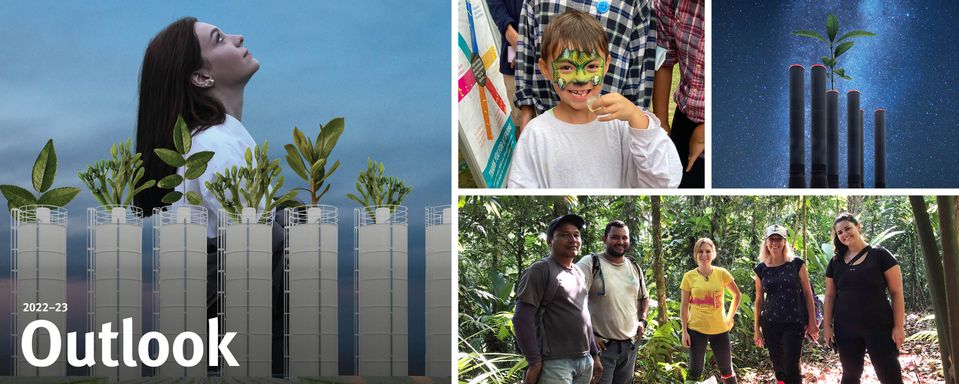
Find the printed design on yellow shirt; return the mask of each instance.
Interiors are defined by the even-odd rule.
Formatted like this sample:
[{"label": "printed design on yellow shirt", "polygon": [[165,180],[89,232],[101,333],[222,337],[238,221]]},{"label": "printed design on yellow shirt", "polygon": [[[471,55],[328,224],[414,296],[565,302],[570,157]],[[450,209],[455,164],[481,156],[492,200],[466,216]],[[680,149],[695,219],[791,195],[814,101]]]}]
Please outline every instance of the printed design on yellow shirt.
[{"label": "printed design on yellow shirt", "polygon": [[706,296],[700,297],[690,296],[690,305],[698,305],[710,307],[715,308],[723,308],[723,299],[722,292],[717,292],[708,292]]}]

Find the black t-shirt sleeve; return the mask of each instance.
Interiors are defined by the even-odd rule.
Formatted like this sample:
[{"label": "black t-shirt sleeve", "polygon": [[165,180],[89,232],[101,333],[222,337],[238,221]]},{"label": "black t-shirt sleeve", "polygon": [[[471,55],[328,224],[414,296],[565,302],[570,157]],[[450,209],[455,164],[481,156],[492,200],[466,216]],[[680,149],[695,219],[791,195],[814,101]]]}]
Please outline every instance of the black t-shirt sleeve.
[{"label": "black t-shirt sleeve", "polygon": [[874,255],[878,258],[880,270],[884,272],[893,267],[899,264],[895,257],[893,256],[891,252],[884,248],[878,247],[874,249]]},{"label": "black t-shirt sleeve", "polygon": [[792,261],[797,274],[798,274],[801,268],[805,263],[805,262],[802,258],[796,257]]},{"label": "black t-shirt sleeve", "polygon": [[765,268],[765,264],[761,262],[760,261],[753,269],[754,273],[758,276],[760,280],[762,280],[763,274],[763,269]]},{"label": "black t-shirt sleeve", "polygon": [[834,274],[836,271],[837,266],[836,263],[841,261],[834,257],[832,258],[831,258],[827,266],[825,273],[825,277],[830,278],[835,278]]}]

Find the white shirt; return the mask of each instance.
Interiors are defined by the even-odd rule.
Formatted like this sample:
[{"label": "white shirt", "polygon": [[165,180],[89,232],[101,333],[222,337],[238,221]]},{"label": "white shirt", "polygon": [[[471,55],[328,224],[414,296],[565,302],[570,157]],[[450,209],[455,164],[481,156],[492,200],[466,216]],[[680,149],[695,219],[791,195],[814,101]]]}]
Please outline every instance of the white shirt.
[{"label": "white shirt", "polygon": [[[588,305],[594,332],[606,338],[617,340],[634,339],[640,322],[641,299],[648,298],[647,288],[643,277],[631,261],[625,260],[620,264],[613,264],[601,254],[597,257],[601,267],[602,275],[593,276],[593,255],[586,255],[579,260],[577,265],[583,273],[589,294]],[[602,289],[604,295],[599,296]]]},{"label": "white shirt", "polygon": [[[210,190],[206,188],[205,183],[212,180],[215,173],[223,173],[227,169],[233,166],[245,167],[244,155],[247,148],[252,148],[257,144],[239,120],[228,114],[222,124],[209,127],[193,136],[191,148],[186,157],[201,151],[213,151],[214,155],[207,165],[205,172],[198,178],[194,180],[184,180],[185,186],[184,196],[178,204],[187,204],[185,193],[190,191],[198,193],[201,197],[202,201],[201,205],[208,209],[208,238],[216,238],[219,221],[218,210],[222,207]],[[185,172],[184,167],[180,167],[177,172],[182,176]]]},{"label": "white shirt", "polygon": [[649,120],[647,129],[632,129],[627,122],[617,120],[606,122],[594,121],[584,124],[570,124],[557,119],[551,110],[530,120],[520,137],[513,155],[508,182],[508,188],[677,188],[681,180],[683,170],[676,148],[660,125],[660,121],[653,114],[643,111]]}]

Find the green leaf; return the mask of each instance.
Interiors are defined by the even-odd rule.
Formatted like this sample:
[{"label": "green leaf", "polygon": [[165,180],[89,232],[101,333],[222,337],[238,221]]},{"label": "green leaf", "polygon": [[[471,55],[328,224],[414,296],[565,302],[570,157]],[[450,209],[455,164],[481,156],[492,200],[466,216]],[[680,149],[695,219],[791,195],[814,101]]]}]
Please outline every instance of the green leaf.
[{"label": "green leaf", "polygon": [[791,32],[793,33],[793,34],[798,36],[814,38],[824,42],[826,41],[819,33],[813,30],[799,30]]},{"label": "green leaf", "polygon": [[828,37],[830,41],[835,41],[835,37],[838,32],[838,18],[830,12],[827,16],[826,25],[826,30]]},{"label": "green leaf", "polygon": [[824,65],[830,68],[833,68],[835,65],[835,61],[831,58],[827,56],[822,56],[821,59]]},{"label": "green leaf", "polygon": [[847,80],[852,80],[854,79],[849,76],[844,75],[840,75],[839,74],[840,78]]},{"label": "green leaf", "polygon": [[298,155],[294,156],[287,154],[286,159],[287,163],[290,167],[300,178],[304,180],[309,181],[309,177],[306,173],[305,167]]},{"label": "green leaf", "polygon": [[8,206],[11,212],[13,208],[19,208],[24,206],[37,204],[37,198],[32,193],[25,189],[14,185],[0,185],[0,192],[8,201]]},{"label": "green leaf", "polygon": [[295,127],[294,130],[294,141],[296,145],[305,159],[307,164],[313,164],[316,159],[314,155],[313,149],[313,145],[309,141],[304,135],[304,134]]},{"label": "green leaf", "polygon": [[62,207],[66,206],[81,190],[79,188],[71,187],[61,187],[52,189],[43,194],[38,200],[38,204]]},{"label": "green leaf", "polygon": [[844,68],[841,68],[836,70],[835,69],[834,73],[840,76],[844,76],[845,75]]},{"label": "green leaf", "polygon": [[850,49],[851,49],[855,42],[853,41],[846,41],[848,42],[844,42],[838,46],[835,50],[835,55],[833,55],[837,58],[844,53]]},{"label": "green leaf", "polygon": [[297,151],[295,146],[291,144],[288,144],[283,147],[287,150],[286,162],[295,173],[300,177],[305,180],[309,181],[308,175],[306,174],[305,165],[302,160],[302,159]]},{"label": "green leaf", "polygon": [[310,171],[313,180],[318,180],[323,178],[324,168],[327,159],[320,159],[312,165]]},{"label": "green leaf", "polygon": [[324,158],[328,156],[336,144],[344,129],[344,120],[341,116],[333,119],[327,123],[327,125],[323,126],[317,140],[318,145],[320,148],[320,156]]},{"label": "green leaf", "polygon": [[327,170],[326,174],[323,178],[323,181],[335,172],[333,171],[337,170],[340,165],[340,161],[336,160],[332,166]]},{"label": "green leaf", "polygon": [[47,191],[52,184],[57,170],[57,159],[52,139],[49,139],[46,143],[36,159],[32,172],[32,176],[33,188],[38,192],[42,193]]},{"label": "green leaf", "polygon": [[202,165],[206,165],[214,156],[214,151],[202,151],[193,154],[188,158],[186,160],[186,165],[188,169]]},{"label": "green leaf", "polygon": [[178,168],[186,164],[185,160],[181,154],[176,151],[164,148],[155,148],[154,151],[157,156],[165,163],[170,166]]},{"label": "green leaf", "polygon": [[170,189],[174,188],[182,183],[183,177],[178,174],[174,173],[163,178],[157,183],[157,187],[165,189]]},{"label": "green leaf", "polygon": [[840,42],[846,39],[856,37],[861,37],[876,36],[875,33],[863,30],[855,30],[842,35],[836,42]]},{"label": "green leaf", "polygon": [[134,196],[147,189],[152,187],[157,184],[154,180],[150,180],[138,187],[128,196],[127,201],[128,202],[124,204],[129,204],[129,202],[133,197]]},{"label": "green leaf", "polygon": [[179,115],[175,124],[174,131],[174,145],[178,153],[185,155],[190,151],[192,144],[192,139],[190,135],[190,131],[181,115]]},{"label": "green leaf", "polygon": [[161,202],[165,203],[166,204],[172,204],[180,200],[183,194],[181,192],[177,191],[171,191],[165,195],[161,198]]},{"label": "green leaf", "polygon": [[321,193],[317,196],[317,200],[320,201],[318,200],[329,191],[331,187],[332,186],[328,184]]},{"label": "green leaf", "polygon": [[202,200],[200,196],[197,192],[191,191],[186,194],[189,204],[196,205],[200,205],[202,204]]},{"label": "green leaf", "polygon": [[187,167],[185,174],[184,172],[184,177],[189,180],[193,180],[199,177],[206,171],[207,167],[207,163],[203,163],[195,167]]}]

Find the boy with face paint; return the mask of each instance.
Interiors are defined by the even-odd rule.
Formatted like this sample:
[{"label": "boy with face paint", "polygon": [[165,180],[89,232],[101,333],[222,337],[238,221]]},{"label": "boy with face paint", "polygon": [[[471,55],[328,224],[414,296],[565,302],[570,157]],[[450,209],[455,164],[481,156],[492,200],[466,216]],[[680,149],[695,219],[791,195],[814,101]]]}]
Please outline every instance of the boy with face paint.
[{"label": "boy with face paint", "polygon": [[553,90],[560,100],[558,105],[530,121],[519,139],[513,156],[508,183],[509,188],[676,188],[682,177],[682,166],[675,147],[661,127],[657,117],[638,107],[618,92],[602,94],[603,82],[610,61],[608,37],[603,27],[590,15],[573,10],[556,17],[547,27],[542,38],[542,50],[538,64],[541,73],[551,81]]}]

